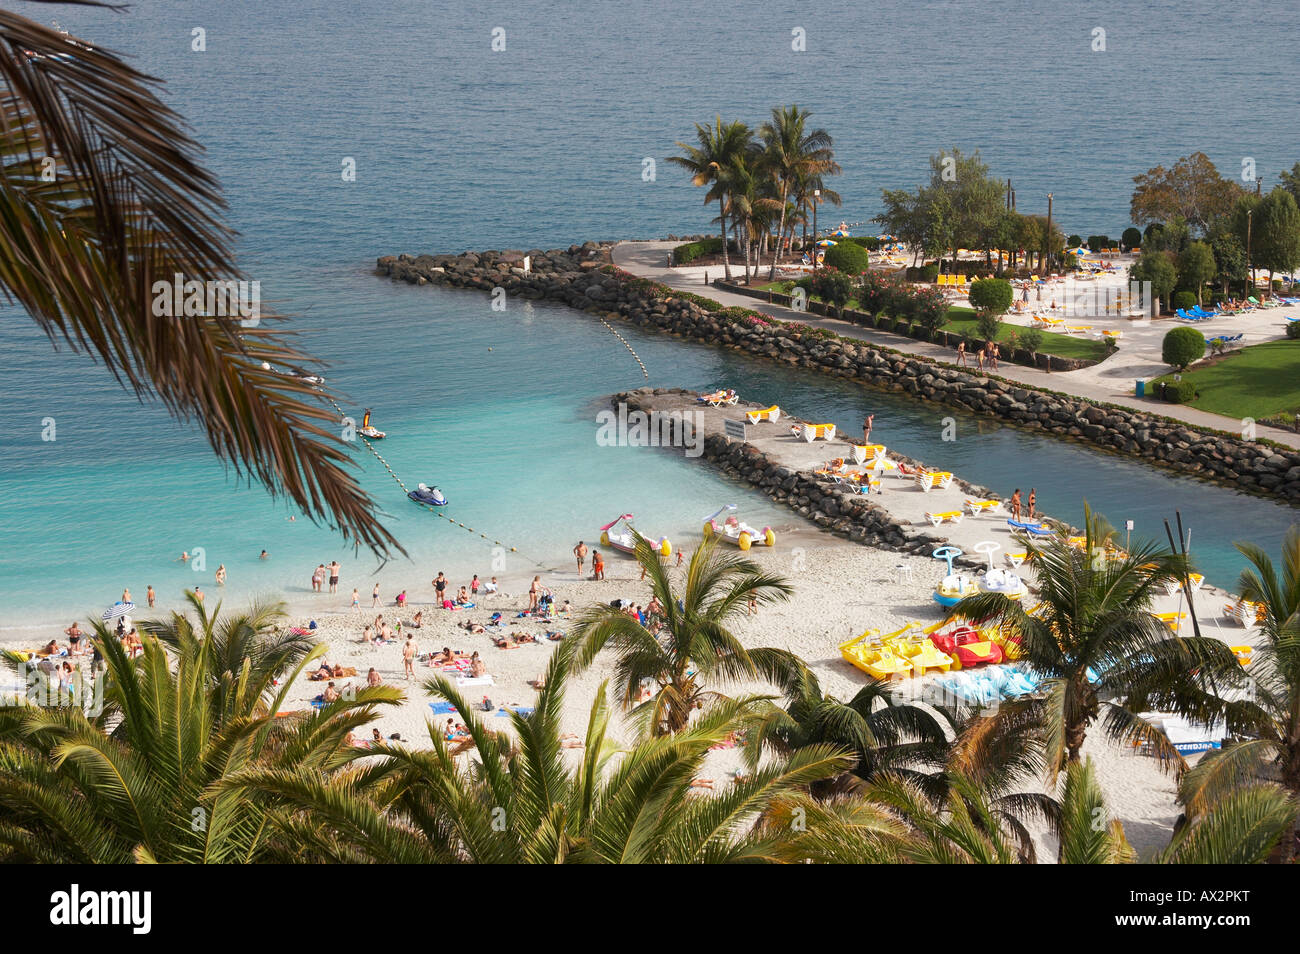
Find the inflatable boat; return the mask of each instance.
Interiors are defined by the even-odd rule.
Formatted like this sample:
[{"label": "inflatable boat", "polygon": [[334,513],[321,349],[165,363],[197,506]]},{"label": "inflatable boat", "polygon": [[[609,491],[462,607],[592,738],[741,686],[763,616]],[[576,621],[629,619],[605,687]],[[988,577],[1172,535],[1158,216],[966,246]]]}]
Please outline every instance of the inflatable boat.
[{"label": "inflatable boat", "polygon": [[670,556],[672,552],[671,542],[665,537],[655,539],[648,537],[636,530],[632,524],[633,515],[629,513],[621,515],[613,521],[600,528],[601,533],[600,540],[602,545],[628,554],[635,555],[638,540],[645,540],[652,549],[664,557]]},{"label": "inflatable boat", "polygon": [[416,502],[433,506],[444,506],[448,503],[445,496],[438,487],[430,487],[420,482],[417,489],[408,493],[408,497]]}]

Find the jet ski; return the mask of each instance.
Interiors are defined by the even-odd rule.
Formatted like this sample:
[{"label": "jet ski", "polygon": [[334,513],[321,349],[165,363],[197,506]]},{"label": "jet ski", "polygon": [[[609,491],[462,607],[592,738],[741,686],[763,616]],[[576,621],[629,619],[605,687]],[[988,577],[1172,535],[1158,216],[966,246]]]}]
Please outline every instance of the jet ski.
[{"label": "jet ski", "polygon": [[417,489],[408,493],[408,497],[417,502],[433,506],[444,506],[448,503],[445,496],[438,487],[429,487],[421,482]]},{"label": "jet ski", "polygon": [[368,408],[364,413],[362,425],[358,432],[363,437],[374,440],[382,439],[386,436],[385,432],[379,430],[370,424],[371,412]]}]

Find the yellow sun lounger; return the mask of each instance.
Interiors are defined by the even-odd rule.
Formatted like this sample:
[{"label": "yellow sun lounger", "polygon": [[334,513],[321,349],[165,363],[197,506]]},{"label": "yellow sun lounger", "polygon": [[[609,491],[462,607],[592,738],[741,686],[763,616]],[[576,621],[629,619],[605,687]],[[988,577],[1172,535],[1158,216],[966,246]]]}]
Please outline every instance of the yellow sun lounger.
[{"label": "yellow sun lounger", "polygon": [[958,511],[936,512],[925,512],[924,516],[933,526],[937,526],[946,521],[955,524],[959,524],[964,516],[963,511],[957,510]]},{"label": "yellow sun lounger", "polygon": [[781,412],[779,406],[774,405],[764,409],[746,411],[746,417],[749,424],[757,424],[763,421],[775,422],[779,421]]},{"label": "yellow sun lounger", "polygon": [[[1172,596],[1176,594],[1182,587],[1182,582],[1177,578],[1172,578],[1165,581],[1164,585],[1167,593]],[[1193,573],[1189,575],[1188,581],[1193,592],[1199,590],[1204,581],[1204,575]]]},{"label": "yellow sun lounger", "polygon": [[923,492],[927,492],[936,486],[945,489],[950,485],[953,477],[952,472],[938,472],[932,471],[915,475],[916,484]]},{"label": "yellow sun lounger", "polygon": [[796,437],[801,437],[804,441],[811,443],[819,438],[828,441],[834,440],[836,428],[834,423],[816,424],[808,424],[792,425],[792,431]]},{"label": "yellow sun lounger", "polygon": [[1182,621],[1186,618],[1187,614],[1179,612],[1167,612],[1154,614],[1156,618],[1163,622],[1176,634]]},{"label": "yellow sun lounger", "polygon": [[1002,505],[1002,501],[998,500],[975,500],[968,498],[963,502],[972,516],[983,514],[997,514],[1001,509]]},{"label": "yellow sun lounger", "polygon": [[1006,561],[1014,568],[1019,568],[1027,557],[1027,551],[1019,551],[1015,552],[1009,552],[1005,554]]},{"label": "yellow sun lounger", "polygon": [[1236,657],[1239,663],[1244,667],[1248,665],[1253,657],[1253,647],[1244,645],[1238,645],[1229,647]]}]

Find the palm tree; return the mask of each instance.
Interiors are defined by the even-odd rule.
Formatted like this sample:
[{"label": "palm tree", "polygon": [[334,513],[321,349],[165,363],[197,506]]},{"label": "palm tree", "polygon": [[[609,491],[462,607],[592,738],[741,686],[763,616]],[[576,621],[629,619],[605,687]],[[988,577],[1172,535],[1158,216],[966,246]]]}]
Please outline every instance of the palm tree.
[{"label": "palm tree", "polygon": [[390,863],[709,863],[783,860],[787,854],[799,854],[789,830],[757,824],[771,808],[797,798],[805,786],[842,772],[851,759],[828,746],[809,747],[785,759],[774,760],[723,790],[707,794],[692,789],[710,749],[736,730],[755,700],[721,701],[676,735],[645,736],[622,748],[610,738],[611,709],[603,683],[590,710],[580,758],[568,763],[560,725],[565,689],[580,647],[569,641],[554,652],[532,714],[511,713],[512,734],[490,730],[449,680],[440,677],[426,683],[426,689],[452,703],[465,721],[475,758],[458,760],[454,750],[430,724],[431,751],[379,745],[371,750],[382,763],[327,777],[289,767],[249,773],[235,785],[267,795],[295,812],[284,828],[284,838],[318,860]]},{"label": "palm tree", "polygon": [[197,619],[174,611],[169,619],[143,621],[139,628],[144,634],[155,637],[177,657],[207,669],[213,715],[218,724],[239,714],[272,712],[282,689],[280,682],[285,672],[297,670],[305,659],[319,657],[323,651],[310,636],[298,635],[282,627],[285,616],[284,604],[253,602],[246,612],[222,615],[220,602],[210,611],[191,591],[186,591],[186,598]]},{"label": "palm tree", "polygon": [[[1259,627],[1263,641],[1256,649],[1246,673],[1251,691],[1238,699],[1222,703],[1219,713],[1232,734],[1246,738],[1205,756],[1186,776],[1182,794],[1190,816],[1194,818],[1243,784],[1275,776],[1294,799],[1300,796],[1300,529],[1292,525],[1283,539],[1281,573],[1263,548],[1245,542],[1236,545],[1253,567],[1242,572],[1238,587],[1243,598],[1263,605],[1265,611]],[[1295,857],[1294,829],[1283,845],[1285,861]]]},{"label": "palm tree", "polygon": [[[573,630],[580,647],[578,662],[587,666],[607,647],[616,654],[615,683],[622,706],[643,716],[654,736],[681,732],[689,725],[693,711],[726,698],[708,685],[744,679],[768,681],[783,689],[796,685],[803,677],[801,660],[783,649],[746,649],[727,626],[746,612],[750,601],[763,605],[786,600],[794,590],[783,578],[764,572],[755,562],[722,552],[714,539],[706,539],[690,558],[680,594],[674,590],[670,575],[646,541],[638,541],[636,556],[649,579],[653,599],[661,606],[662,629],[653,630],[628,614],[612,607],[594,607],[580,616]],[[656,683],[658,690],[649,702],[639,703],[644,683]]]},{"label": "palm tree", "polygon": [[769,280],[774,280],[785,228],[786,204],[801,177],[839,173],[840,167],[834,162],[831,136],[823,129],[807,130],[807,123],[811,114],[795,105],[782,108],[773,108],[771,121],[763,124],[759,132],[765,155],[765,168],[775,188],[780,210]]},{"label": "palm tree", "polygon": [[[806,248],[808,244],[808,230],[813,218],[812,211],[814,206],[826,201],[838,207],[843,203],[839,193],[825,187],[822,175],[818,173],[812,173],[805,170],[797,174],[793,187],[792,196],[800,212],[798,224],[802,226],[802,245]],[[793,227],[789,238],[792,243],[793,237]],[[815,234],[812,240],[818,239]]]},{"label": "palm tree", "polygon": [[[374,718],[377,705],[399,702],[401,692],[390,687],[362,688],[353,697],[300,716],[277,718],[276,711],[301,668],[325,650],[323,645],[277,673],[284,684],[269,701],[254,691],[219,692],[212,675],[222,667],[211,658],[220,648],[210,636],[191,643],[173,660],[160,640],[147,635],[140,658],[130,659],[120,641],[97,624],[96,645],[105,660],[101,708],[26,705],[0,710],[0,858],[10,861],[123,864],[132,862],[249,863],[284,853],[288,848],[274,846],[274,809],[267,799],[223,788],[222,783],[255,766],[280,765],[326,777],[360,752],[344,746],[348,733]],[[240,669],[256,681],[277,651],[251,647],[262,661]]]},{"label": "palm tree", "polygon": [[746,762],[754,768],[767,748],[786,755],[809,745],[832,745],[855,754],[857,761],[848,775],[822,782],[812,788],[812,796],[824,800],[857,788],[859,783],[872,781],[885,771],[907,776],[918,775],[925,769],[942,769],[951,747],[949,739],[957,731],[947,712],[898,700],[888,684],[872,679],[846,703],[824,693],[813,672],[804,668],[788,691],[790,699],[784,709],[771,704],[759,717],[745,749]]},{"label": "palm tree", "polygon": [[329,393],[274,368],[305,368],[316,360],[290,343],[281,315],[157,315],[157,281],[169,290],[176,274],[203,288],[248,278],[234,265],[234,234],[221,220],[225,204],[215,179],[198,161],[199,146],[184,133],[182,120],[157,98],[158,81],[127,66],[118,57],[8,11],[0,11],[0,201],[0,295],[23,306],[54,344],[89,353],[138,397],[156,397],[177,419],[197,418],[217,454],[277,494],[284,493],[304,511],[383,555],[402,548],[375,516],[372,501],[355,480],[346,446],[334,434],[339,423]]},{"label": "palm tree", "polygon": [[682,167],[691,175],[693,186],[711,186],[704,198],[705,203],[717,202],[719,206],[724,273],[727,280],[731,279],[727,242],[728,238],[727,226],[730,213],[728,206],[729,195],[725,180],[726,170],[749,148],[753,134],[749,127],[737,120],[724,124],[718,115],[712,128],[696,124],[697,145],[676,142],[685,155],[668,157],[667,161]]},{"label": "palm tree", "polygon": [[[751,252],[758,250],[760,239],[768,233],[779,212],[778,201],[764,191],[771,182],[763,171],[764,155],[760,150],[754,149],[735,159],[727,169],[726,180],[732,217],[737,226],[745,252],[745,280],[747,285],[752,281],[750,268]],[[756,275],[761,265],[759,255],[755,254],[752,274]]]},{"label": "palm tree", "polygon": [[[1293,847],[1297,805],[1294,795],[1274,782],[1252,782],[1221,793],[1195,817],[1189,816],[1183,825],[1176,830],[1169,846],[1154,859],[1165,864],[1262,864]],[[1179,795],[1184,801],[1191,802],[1196,796],[1184,790]]]},{"label": "palm tree", "polygon": [[1000,627],[1008,637],[1020,640],[1021,662],[1041,678],[1045,698],[1034,703],[1045,734],[1048,776],[1054,777],[1067,762],[1077,762],[1090,726],[1101,717],[1106,733],[1111,739],[1150,744],[1164,763],[1184,767],[1181,758],[1163,734],[1136,714],[1154,709],[1200,718],[1206,714],[1207,690],[1219,681],[1230,681],[1240,672],[1234,656],[1221,641],[1200,637],[1176,637],[1150,611],[1158,589],[1171,579],[1184,579],[1188,569],[1183,557],[1153,544],[1140,544],[1126,553],[1113,548],[1114,529],[1085,505],[1084,548],[1072,547],[1063,532],[1044,541],[1025,539],[1026,563],[1036,571],[1041,603],[1033,614],[1019,602],[997,593],[967,597],[955,606],[952,614]]}]

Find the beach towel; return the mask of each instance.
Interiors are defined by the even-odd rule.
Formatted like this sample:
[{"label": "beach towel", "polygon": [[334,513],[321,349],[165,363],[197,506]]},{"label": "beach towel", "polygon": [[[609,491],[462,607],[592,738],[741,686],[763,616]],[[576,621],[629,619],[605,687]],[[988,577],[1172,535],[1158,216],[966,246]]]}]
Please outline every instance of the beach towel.
[{"label": "beach towel", "polygon": [[514,706],[510,708],[502,707],[496,713],[496,717],[509,717],[512,711],[522,716],[526,716],[530,715],[535,711],[535,707]]},{"label": "beach towel", "polygon": [[302,636],[311,635],[312,631],[302,627],[293,627],[290,631],[293,635]]},{"label": "beach towel", "polygon": [[456,680],[456,685],[459,687],[489,685],[494,685],[494,680],[491,674],[479,677],[460,676]]},{"label": "beach towel", "polygon": [[435,715],[454,715],[458,714],[458,710],[449,702],[441,701],[439,702],[431,702],[429,705]]}]

